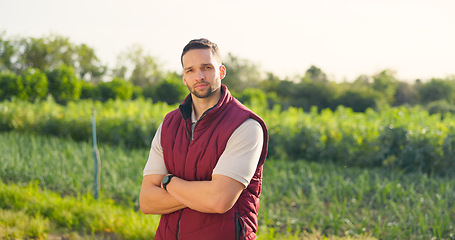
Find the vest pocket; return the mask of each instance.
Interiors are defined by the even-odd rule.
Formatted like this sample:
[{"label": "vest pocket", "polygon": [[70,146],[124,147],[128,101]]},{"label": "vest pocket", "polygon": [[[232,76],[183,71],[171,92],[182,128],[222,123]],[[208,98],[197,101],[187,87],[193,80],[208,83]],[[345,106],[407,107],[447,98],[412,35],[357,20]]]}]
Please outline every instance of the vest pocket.
[{"label": "vest pocket", "polygon": [[245,227],[245,223],[242,218],[238,212],[236,212],[235,215],[235,232],[236,240],[245,239],[246,232]]}]

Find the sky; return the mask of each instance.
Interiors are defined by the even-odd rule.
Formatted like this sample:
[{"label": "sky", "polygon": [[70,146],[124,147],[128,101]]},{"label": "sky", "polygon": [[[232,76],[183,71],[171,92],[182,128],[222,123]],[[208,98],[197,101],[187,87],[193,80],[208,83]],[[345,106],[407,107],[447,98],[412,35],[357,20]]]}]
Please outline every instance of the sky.
[{"label": "sky", "polygon": [[141,45],[148,53],[157,59],[162,69],[181,72],[180,55],[185,44],[192,39],[204,37],[218,44],[223,55],[230,53],[258,65],[263,72],[271,72],[281,77],[301,75],[312,65],[319,67],[333,81],[352,81],[362,74],[371,76],[385,69],[395,70],[395,76],[401,81],[427,80],[431,78],[443,78],[455,75],[455,1],[451,0],[290,0],[271,1],[267,0],[119,0],[0,0],[0,32],[5,31],[7,37],[15,36],[28,37],[44,37],[50,34],[58,34],[69,38],[71,42],[78,44],[84,43],[94,48],[101,61],[109,66],[114,66],[118,55],[135,44]]}]

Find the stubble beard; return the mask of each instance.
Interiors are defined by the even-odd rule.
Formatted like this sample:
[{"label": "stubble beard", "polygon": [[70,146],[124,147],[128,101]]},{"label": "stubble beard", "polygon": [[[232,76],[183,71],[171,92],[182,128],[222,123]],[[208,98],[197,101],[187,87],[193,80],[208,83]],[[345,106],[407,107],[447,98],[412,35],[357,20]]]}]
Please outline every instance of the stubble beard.
[{"label": "stubble beard", "polygon": [[205,90],[206,91],[197,91],[195,87],[196,83],[193,87],[191,87],[187,85],[188,88],[191,93],[195,96],[199,98],[207,98],[213,95],[213,94],[220,86],[217,88],[216,88],[211,84],[207,82],[203,82],[209,85],[208,86]]},{"label": "stubble beard", "polygon": [[204,89],[207,91],[200,92],[202,91],[197,91],[195,87],[190,87],[188,86],[189,91],[195,96],[199,98],[206,98],[210,97],[213,93],[214,91],[212,86],[210,84],[207,89]]}]

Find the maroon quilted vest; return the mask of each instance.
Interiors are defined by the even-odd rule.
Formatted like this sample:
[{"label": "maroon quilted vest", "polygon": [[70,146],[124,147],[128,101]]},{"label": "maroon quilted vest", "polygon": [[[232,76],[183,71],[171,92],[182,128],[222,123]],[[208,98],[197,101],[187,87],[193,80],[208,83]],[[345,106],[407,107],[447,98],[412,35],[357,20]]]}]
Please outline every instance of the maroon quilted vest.
[{"label": "maroon quilted vest", "polygon": [[226,87],[222,85],[222,95],[218,103],[213,107],[205,112],[198,122],[194,130],[192,141],[191,138],[191,122],[192,100],[191,95],[175,110],[166,115],[162,127],[161,142],[165,164],[169,172],[185,180],[194,181],[211,180],[212,172],[224,150],[231,135],[243,122],[250,118],[254,119],[259,122],[263,129],[264,135],[264,142],[262,151],[256,171],[249,185],[242,192],[238,200],[232,208],[224,214],[208,213],[203,213],[187,208],[168,214],[162,215],[156,234],[155,239],[219,239],[256,239],[256,233],[258,224],[257,219],[259,200],[262,184],[262,174],[263,164],[266,158],[268,143],[268,134],[266,126],[263,120],[233,97]]}]

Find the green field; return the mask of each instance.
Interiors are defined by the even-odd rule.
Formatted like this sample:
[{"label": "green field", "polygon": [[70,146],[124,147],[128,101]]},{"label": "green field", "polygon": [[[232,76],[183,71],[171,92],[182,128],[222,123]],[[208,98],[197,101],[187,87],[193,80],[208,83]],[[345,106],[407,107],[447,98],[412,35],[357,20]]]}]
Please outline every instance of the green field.
[{"label": "green field", "polygon": [[[269,130],[269,149],[268,158],[290,161],[306,160],[316,162],[333,163],[350,167],[384,167],[396,169],[403,169],[409,172],[417,171],[442,175],[455,171],[455,114],[432,114],[418,106],[410,108],[385,106],[379,112],[369,109],[364,113],[353,112],[350,108],[340,107],[333,111],[329,109],[318,110],[314,107],[309,113],[297,108],[282,109],[276,104],[272,110],[263,106],[252,106],[253,110],[263,118]],[[99,146],[110,145],[122,146],[122,149],[148,149],[156,130],[167,112],[176,108],[163,103],[155,103],[142,99],[127,101],[116,100],[103,103],[90,100],[71,102],[64,106],[56,103],[51,99],[32,103],[18,100],[0,102],[0,131],[12,131],[70,138],[77,141],[86,142],[92,137],[91,124],[91,109],[95,109],[97,128]],[[131,159],[136,161],[145,159],[140,157]]]},{"label": "green field", "polygon": [[[348,168],[334,164],[299,161],[267,160],[264,170],[264,182],[259,215],[259,239],[298,239],[322,236],[352,238],[405,239],[453,239],[455,235],[455,179],[451,176],[440,177],[419,173],[409,173],[390,171],[384,168],[372,169]],[[95,237],[99,235],[109,236],[114,235],[127,239],[149,239],[156,227],[156,217],[146,216],[137,212],[137,202],[143,169],[148,153],[148,149],[130,150],[104,145],[99,146],[102,163],[101,184],[101,201],[96,202],[88,195],[93,189],[93,155],[90,144],[67,139],[14,132],[2,132],[0,138],[0,173],[1,179],[8,185],[0,184],[0,207],[0,230],[8,229],[17,235],[28,231],[29,235],[42,236],[77,233],[78,236]],[[17,223],[1,219],[11,219],[8,215],[31,222],[24,231]],[[147,226],[150,235],[141,232],[140,227],[134,227],[126,222],[135,222],[134,226]],[[30,187],[22,187],[27,183],[31,183]],[[98,218],[98,224],[90,223]]]},{"label": "green field", "polygon": [[[417,79],[413,82],[399,80],[394,71],[389,68],[370,76],[364,75],[337,83],[314,64],[301,74],[284,78],[262,70],[251,61],[229,54],[224,61],[229,73],[223,81],[235,97],[260,116],[267,125],[269,140],[267,160],[265,164],[258,233],[260,239],[455,239],[455,75],[444,78]],[[179,72],[160,69],[161,64],[136,45],[119,54],[115,68],[110,68],[99,60],[94,49],[84,44],[71,43],[67,37],[52,34],[44,37],[7,36],[0,31],[0,239],[153,239],[159,216],[147,216],[139,212],[138,200],[143,170],[153,136],[167,113],[175,109],[188,93]],[[92,141],[92,124],[95,119],[101,167],[100,200],[93,200],[94,172]]]}]

